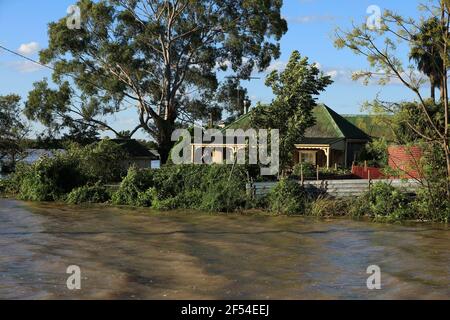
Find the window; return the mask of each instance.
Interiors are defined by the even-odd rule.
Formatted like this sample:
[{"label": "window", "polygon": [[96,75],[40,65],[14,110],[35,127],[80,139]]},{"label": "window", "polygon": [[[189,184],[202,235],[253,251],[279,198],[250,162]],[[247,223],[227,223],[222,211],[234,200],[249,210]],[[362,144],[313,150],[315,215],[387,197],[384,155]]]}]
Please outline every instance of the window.
[{"label": "window", "polygon": [[304,162],[313,164],[314,166],[316,163],[316,159],[317,151],[300,151],[300,162]]}]

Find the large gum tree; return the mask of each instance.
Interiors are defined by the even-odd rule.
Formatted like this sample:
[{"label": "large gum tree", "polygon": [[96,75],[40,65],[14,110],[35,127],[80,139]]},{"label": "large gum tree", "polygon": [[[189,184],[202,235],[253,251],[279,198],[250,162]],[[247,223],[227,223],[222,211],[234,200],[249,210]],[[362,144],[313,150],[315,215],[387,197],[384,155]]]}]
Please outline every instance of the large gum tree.
[{"label": "large gum tree", "polygon": [[49,47],[40,53],[40,62],[51,65],[54,69],[52,80],[57,86],[53,86],[45,80],[36,84],[28,99],[26,113],[31,118],[40,120],[48,125],[79,124],[110,130],[120,135],[103,119],[128,107],[136,108],[139,124],[128,132],[129,137],[142,128],[158,143],[161,159],[165,162],[172,147],[171,134],[181,120],[192,117],[199,109],[208,112],[208,105],[213,106],[215,93],[219,85],[218,71],[226,71],[241,79],[248,79],[254,70],[263,71],[280,53],[278,42],[287,30],[287,24],[280,14],[282,0],[107,0],[100,1],[81,0],[77,4],[81,12],[81,29],[71,29],[67,27],[67,17],[48,25]]}]

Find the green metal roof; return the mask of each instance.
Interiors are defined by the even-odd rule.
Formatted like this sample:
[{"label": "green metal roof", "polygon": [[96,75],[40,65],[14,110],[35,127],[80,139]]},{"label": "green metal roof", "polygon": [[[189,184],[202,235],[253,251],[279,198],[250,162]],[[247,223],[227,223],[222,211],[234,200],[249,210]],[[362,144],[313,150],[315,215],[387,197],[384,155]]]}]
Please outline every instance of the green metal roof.
[{"label": "green metal roof", "polygon": [[335,138],[358,139],[366,140],[370,139],[369,135],[350,122],[330,108],[323,104],[321,104],[314,108],[313,114],[316,120],[316,124],[306,130],[305,137],[316,138]]},{"label": "green metal roof", "polygon": [[342,115],[345,119],[365,132],[372,137],[377,138],[384,138],[390,141],[395,141],[395,136],[393,131],[389,124],[390,124],[391,120],[391,116],[387,115]]},{"label": "green metal roof", "polygon": [[240,117],[236,120],[228,125],[223,129],[221,130],[223,131],[227,129],[236,129],[234,130],[241,129],[246,130],[250,128],[250,118],[251,112],[255,111],[253,110],[249,112]]},{"label": "green metal roof", "polygon": [[[316,122],[313,126],[307,129],[305,133],[305,138],[334,138],[361,139],[366,140],[371,139],[369,135],[352,123],[340,115],[324,104],[320,104],[314,108],[313,112]],[[250,117],[252,110],[235,121],[223,129],[241,129],[245,130],[250,128]]]}]

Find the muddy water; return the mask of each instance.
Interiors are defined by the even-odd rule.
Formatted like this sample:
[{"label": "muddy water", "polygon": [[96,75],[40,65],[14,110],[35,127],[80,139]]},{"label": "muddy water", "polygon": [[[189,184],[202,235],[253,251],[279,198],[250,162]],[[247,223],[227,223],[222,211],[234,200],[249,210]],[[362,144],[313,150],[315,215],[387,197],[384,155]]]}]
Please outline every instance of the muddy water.
[{"label": "muddy water", "polygon": [[[450,298],[450,231],[445,225],[387,225],[341,219],[320,220],[291,217],[240,216],[236,215],[216,216],[187,213],[161,213],[110,208],[81,208],[50,204],[28,204],[7,200],[0,200],[0,298],[17,299],[215,299],[399,299]],[[81,291],[71,291],[66,288],[66,267],[77,264],[81,269]],[[366,267],[374,264],[381,268],[381,290],[368,290],[366,286]]]}]

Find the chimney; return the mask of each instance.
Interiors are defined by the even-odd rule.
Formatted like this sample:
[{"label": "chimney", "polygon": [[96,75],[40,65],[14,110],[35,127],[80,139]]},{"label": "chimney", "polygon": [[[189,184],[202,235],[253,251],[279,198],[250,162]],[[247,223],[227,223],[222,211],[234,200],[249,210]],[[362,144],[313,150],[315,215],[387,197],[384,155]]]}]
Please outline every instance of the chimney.
[{"label": "chimney", "polygon": [[250,100],[246,98],[245,100],[244,98],[244,114],[247,114],[249,112],[251,104],[251,101]]}]

